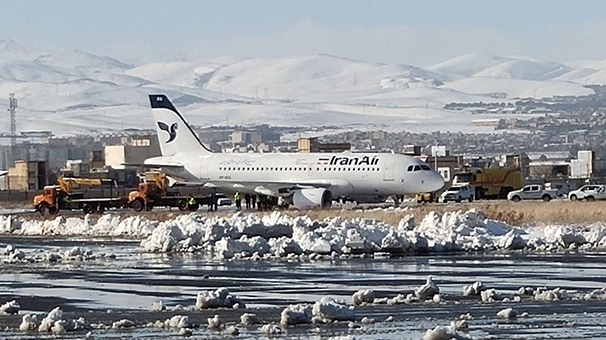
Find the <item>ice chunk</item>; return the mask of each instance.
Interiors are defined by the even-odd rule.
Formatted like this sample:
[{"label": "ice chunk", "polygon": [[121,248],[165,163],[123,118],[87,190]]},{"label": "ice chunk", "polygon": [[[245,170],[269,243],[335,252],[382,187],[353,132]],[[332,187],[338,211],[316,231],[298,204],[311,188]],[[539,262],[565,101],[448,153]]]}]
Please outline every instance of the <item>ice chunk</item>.
[{"label": "ice chunk", "polygon": [[209,329],[218,330],[222,329],[223,327],[223,323],[221,317],[218,315],[216,315],[212,318],[207,318],[207,326]]},{"label": "ice chunk", "polygon": [[236,336],[240,334],[239,330],[234,326],[232,325],[228,327],[227,327],[225,332],[230,335],[232,336]]},{"label": "ice chunk", "polygon": [[516,318],[517,314],[517,312],[511,308],[507,308],[498,312],[497,315],[498,317],[506,319],[512,319]]},{"label": "ice chunk", "polygon": [[224,288],[220,288],[215,291],[203,291],[198,293],[196,303],[196,308],[199,309],[226,308],[245,308],[245,303],[241,299],[236,296],[229,293],[228,289]]},{"label": "ice chunk", "polygon": [[375,299],[375,295],[374,291],[369,289],[364,289],[366,290],[360,290],[354,293],[352,296],[353,305],[356,306],[360,306],[366,304],[371,304],[373,303]]},{"label": "ice chunk", "polygon": [[62,319],[62,311],[60,307],[56,307],[48,313],[48,314],[41,322],[38,329],[39,332],[50,332],[56,321],[58,321]]},{"label": "ice chunk", "polygon": [[26,314],[24,316],[23,314],[21,325],[20,323],[19,329],[22,331],[34,331],[37,329],[38,325],[38,315]]},{"label": "ice chunk", "polygon": [[281,327],[277,325],[271,324],[265,324],[260,328],[260,332],[265,335],[277,335],[282,334],[283,331]]},{"label": "ice chunk", "polygon": [[434,295],[439,293],[440,292],[439,288],[433,281],[432,276],[428,276],[425,284],[415,289],[414,292],[417,297],[422,300],[425,300],[432,299]]},{"label": "ice chunk", "polygon": [[162,301],[157,301],[152,304],[151,311],[155,311],[156,312],[161,311],[165,311],[166,309],[166,307]]},{"label": "ice chunk", "polygon": [[188,316],[180,315],[176,315],[168,319],[164,322],[164,327],[169,328],[177,329],[184,328],[191,328],[192,324]]},{"label": "ice chunk", "polygon": [[422,340],[446,340],[459,338],[452,326],[437,326],[433,329],[427,330]]},{"label": "ice chunk", "polygon": [[5,314],[18,314],[20,307],[19,303],[15,300],[12,300],[0,306],[0,315]]},{"label": "ice chunk", "polygon": [[355,311],[353,307],[349,307],[344,304],[340,303],[329,297],[325,297],[316,302],[313,307],[313,315],[318,318],[323,322],[342,321],[355,321]]},{"label": "ice chunk", "polygon": [[114,322],[113,323],[111,328],[116,329],[131,328],[135,327],[135,326],[134,322],[128,319],[121,319],[121,320]]},{"label": "ice chunk", "polygon": [[466,296],[480,296],[481,292],[485,291],[487,288],[479,281],[477,281],[472,284],[464,287],[463,290],[463,295]]},{"label": "ice chunk", "polygon": [[246,313],[242,315],[241,314],[240,321],[241,319],[241,324],[247,326],[251,326],[255,324],[259,324],[260,322],[256,314],[250,313]]},{"label": "ice chunk", "polygon": [[296,305],[291,305],[284,309],[281,313],[281,324],[285,326],[292,325],[304,324],[308,324],[312,323],[312,319],[313,315],[312,311],[312,307],[306,304],[298,304]]}]

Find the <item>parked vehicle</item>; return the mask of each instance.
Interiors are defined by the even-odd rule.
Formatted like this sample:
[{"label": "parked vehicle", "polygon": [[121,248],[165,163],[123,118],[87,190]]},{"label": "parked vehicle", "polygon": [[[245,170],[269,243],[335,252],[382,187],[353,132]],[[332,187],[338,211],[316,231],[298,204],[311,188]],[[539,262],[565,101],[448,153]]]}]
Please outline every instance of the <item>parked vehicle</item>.
[{"label": "parked vehicle", "polygon": [[465,171],[455,174],[453,181],[453,186],[470,185],[475,189],[474,199],[506,199],[509,192],[522,188],[524,181],[520,168],[514,167],[510,168],[506,167],[499,168],[477,169],[477,168]]},{"label": "parked vehicle", "polygon": [[585,185],[580,188],[576,190],[572,191],[568,194],[568,198],[572,201],[582,200],[584,199],[588,201],[594,201],[597,199],[601,200],[606,199],[606,185]]},{"label": "parked vehicle", "polygon": [[550,189],[546,189],[540,185],[528,185],[519,190],[513,191],[508,194],[507,199],[516,202],[523,200],[541,200],[548,202],[553,199],[558,197],[557,190]]},{"label": "parked vehicle", "polygon": [[217,200],[217,205],[220,206],[230,206],[232,205],[232,201],[229,198],[225,197],[218,197]]},{"label": "parked vehicle", "polygon": [[150,172],[145,174],[146,180],[140,184],[137,190],[130,192],[128,199],[128,204],[137,212],[145,210],[150,211],[154,207],[177,207],[182,211],[196,211],[200,205],[208,204],[208,197],[202,196],[197,196],[193,197],[196,203],[192,205],[189,203],[191,196],[183,196],[176,192],[169,191],[168,179],[165,174],[161,173]]},{"label": "parked vehicle", "polygon": [[430,203],[434,201],[434,197],[435,197],[434,193],[419,193],[415,195],[416,202],[420,204],[421,203]]},{"label": "parked vehicle", "polygon": [[441,201],[445,203],[451,201],[461,202],[464,200],[471,202],[473,202],[475,196],[475,191],[473,187],[469,185],[463,185],[461,186],[453,186],[446,191],[441,195]]},{"label": "parked vehicle", "polygon": [[[114,189],[116,185],[115,181],[106,179],[64,177],[58,179],[58,185],[46,186],[43,193],[35,196],[33,200],[33,207],[42,215],[55,214],[62,210],[83,210],[86,214],[97,212],[101,213],[107,209],[112,208],[119,208],[125,205],[126,201],[123,197],[116,196]],[[90,197],[86,189],[94,188],[99,189],[104,187],[108,190],[101,190],[100,197]]]}]

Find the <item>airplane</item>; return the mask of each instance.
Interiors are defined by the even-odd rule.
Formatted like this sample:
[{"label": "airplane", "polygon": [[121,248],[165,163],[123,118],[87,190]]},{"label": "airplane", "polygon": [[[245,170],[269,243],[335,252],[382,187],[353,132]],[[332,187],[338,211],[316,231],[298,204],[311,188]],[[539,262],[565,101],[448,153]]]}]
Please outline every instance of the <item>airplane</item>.
[{"label": "airplane", "polygon": [[198,137],[166,95],[162,94],[149,94],[150,101],[161,151],[161,156],[149,158],[144,161],[145,166],[161,168],[167,175],[178,178],[186,185],[198,185],[227,194],[235,193],[261,195],[280,198],[287,204],[299,209],[329,208],[334,200],[345,199],[361,203],[371,201],[377,197],[398,196],[437,191],[443,187],[444,183],[443,177],[424,163],[411,156],[399,154],[375,153],[214,153],[202,144]]}]

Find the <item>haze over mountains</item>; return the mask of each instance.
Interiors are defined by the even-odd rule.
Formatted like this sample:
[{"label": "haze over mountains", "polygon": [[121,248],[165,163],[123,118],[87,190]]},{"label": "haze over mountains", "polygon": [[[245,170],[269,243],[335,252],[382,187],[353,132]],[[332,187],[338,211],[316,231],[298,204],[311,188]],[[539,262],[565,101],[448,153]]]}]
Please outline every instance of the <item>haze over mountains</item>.
[{"label": "haze over mountains", "polygon": [[[225,58],[211,60],[159,62],[134,65],[106,56],[101,56],[79,51],[47,51],[23,45],[11,40],[0,40],[0,106],[7,107],[8,94],[14,92],[19,100],[18,130],[51,130],[59,135],[128,128],[152,128],[153,124],[147,98],[148,93],[164,92],[169,95],[191,123],[204,126],[227,123],[245,125],[259,123],[293,126],[337,125],[350,128],[380,128],[415,131],[487,131],[488,128],[472,127],[471,120],[495,117],[443,110],[444,105],[451,102],[508,101],[523,97],[591,94],[592,90],[582,87],[588,84],[606,84],[606,61],[580,61],[566,64],[517,56],[498,56],[482,54],[467,54],[427,67],[398,64],[387,64],[358,61],[331,55],[310,55],[271,59],[252,59],[240,60]],[[4,114],[0,116],[0,133],[9,133],[9,116]],[[506,94],[506,99],[494,99],[494,93]]]}]

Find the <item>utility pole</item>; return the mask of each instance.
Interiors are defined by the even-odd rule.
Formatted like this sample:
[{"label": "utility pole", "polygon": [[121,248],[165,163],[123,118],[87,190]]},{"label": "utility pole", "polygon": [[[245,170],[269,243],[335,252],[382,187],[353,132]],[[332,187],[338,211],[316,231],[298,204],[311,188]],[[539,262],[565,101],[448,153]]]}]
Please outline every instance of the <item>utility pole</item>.
[{"label": "utility pole", "polygon": [[14,146],[16,143],[16,116],[17,100],[14,93],[10,93],[9,96],[9,108],[10,109],[6,110],[10,112],[10,124],[11,142],[11,146]]}]

